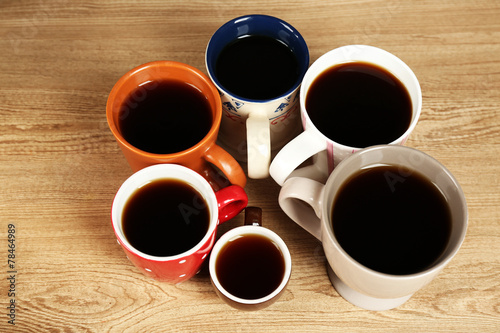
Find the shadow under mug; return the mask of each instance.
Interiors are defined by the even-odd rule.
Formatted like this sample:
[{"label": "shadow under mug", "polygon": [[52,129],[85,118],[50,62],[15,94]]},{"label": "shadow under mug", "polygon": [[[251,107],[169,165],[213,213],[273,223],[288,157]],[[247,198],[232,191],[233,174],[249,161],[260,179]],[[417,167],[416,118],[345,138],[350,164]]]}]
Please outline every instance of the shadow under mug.
[{"label": "shadow under mug", "polygon": [[[300,112],[304,131],[284,146],[278,153],[271,163],[269,171],[272,178],[281,186],[288,177],[299,174],[308,178],[321,179],[323,183],[332,171],[341,161],[357,151],[366,147],[351,147],[330,139],[319,130],[312,121],[306,108],[306,98],[309,90],[316,79],[326,70],[340,64],[362,62],[376,65],[386,70],[400,80],[407,90],[412,104],[412,112],[409,126],[403,134],[391,142],[375,142],[371,145],[384,144],[403,145],[415,127],[420,116],[422,103],[422,97],[420,85],[414,73],[404,62],[394,55],[386,51],[376,47],[364,45],[348,45],[331,50],[320,57],[310,66],[305,75],[300,89]],[[297,169],[306,160],[313,156],[314,164]],[[344,124],[355,128],[357,124]]]},{"label": "shadow under mug", "polygon": [[[365,309],[374,310],[385,310],[399,306],[409,299],[413,294],[426,285],[441,271],[456,254],[465,238],[468,217],[467,206],[464,194],[459,184],[450,172],[439,162],[425,153],[406,146],[380,145],[363,149],[344,160],[332,172],[325,185],[309,178],[293,177],[286,181],[279,194],[279,205],[290,218],[322,242],[327,260],[330,279],[337,292],[351,303]],[[340,245],[334,234],[331,217],[334,202],[339,189],[349,178],[363,169],[380,165],[389,165],[398,167],[402,181],[415,170],[431,181],[443,194],[449,206],[451,217],[451,232],[448,243],[439,258],[429,267],[417,273],[404,275],[397,275],[382,273],[364,266],[352,258]]]},{"label": "shadow under mug", "polygon": [[[220,97],[217,90],[208,77],[196,68],[179,62],[171,61],[155,61],[138,66],[131,70],[119,79],[110,92],[106,107],[106,114],[109,127],[128,162],[134,172],[151,165],[165,163],[173,163],[183,165],[190,168],[203,175],[217,189],[230,183],[244,187],[246,183],[246,177],[243,170],[236,160],[216,143],[222,114]],[[124,117],[127,113],[121,108],[134,108],[136,105],[124,105],[131,94],[136,103],[147,98],[148,88],[143,83],[152,82],[160,82],[164,80],[171,80],[185,82],[197,88],[205,97],[210,107],[212,122],[210,129],[203,139],[188,149],[174,153],[164,154],[151,153],[140,149],[129,143],[123,136],[119,125],[120,117]],[[217,167],[228,180],[223,179],[213,166]]]},{"label": "shadow under mug", "polygon": [[[216,192],[204,178],[193,170],[177,164],[157,164],[137,171],[124,182],[117,192],[113,201],[111,212],[112,225],[118,242],[122,247],[130,261],[145,275],[159,281],[171,283],[178,283],[188,280],[197,273],[214,245],[218,224],[232,219],[245,208],[248,202],[248,198],[244,190],[240,186],[234,185],[228,186]],[[203,238],[197,244],[187,251],[172,256],[156,256],[147,254],[134,248],[125,235],[122,224],[124,208],[131,196],[143,186],[154,181],[164,179],[179,180],[191,186],[203,198],[209,210],[209,220],[208,229]],[[186,209],[193,209],[188,206]]]},{"label": "shadow under mug", "polygon": [[[292,265],[290,252],[282,239],[274,232],[262,226],[262,220],[261,222],[262,213],[261,209],[257,207],[247,207],[245,210],[245,225],[230,230],[221,236],[215,245],[210,256],[209,265],[209,270],[212,284],[218,296],[225,302],[232,307],[240,310],[253,311],[265,308],[276,302],[282,295],[290,279]],[[264,237],[276,247],[281,253],[284,264],[284,269],[283,276],[280,283],[273,291],[266,295],[255,299],[251,299],[239,297],[228,291],[223,285],[219,279],[216,267],[222,249],[233,241],[245,236],[256,235]],[[266,276],[260,276],[250,283],[265,283]]]},{"label": "shadow under mug", "polygon": [[[205,59],[208,74],[220,92],[224,114],[221,121],[221,127],[219,135],[219,143],[238,160],[247,162],[249,178],[265,178],[269,176],[269,165],[273,154],[294,137],[301,132],[299,113],[299,88],[303,77],[309,65],[309,52],[305,41],[298,31],[288,23],[278,18],[265,15],[248,15],[233,19],[221,26],[212,36],[207,46]],[[294,85],[281,95],[259,100],[237,95],[228,90],[219,80],[216,73],[216,64],[221,51],[229,44],[241,37],[249,35],[267,36],[282,42],[293,52],[297,60],[297,69],[298,75]],[[272,80],[279,81],[279,76]]]}]

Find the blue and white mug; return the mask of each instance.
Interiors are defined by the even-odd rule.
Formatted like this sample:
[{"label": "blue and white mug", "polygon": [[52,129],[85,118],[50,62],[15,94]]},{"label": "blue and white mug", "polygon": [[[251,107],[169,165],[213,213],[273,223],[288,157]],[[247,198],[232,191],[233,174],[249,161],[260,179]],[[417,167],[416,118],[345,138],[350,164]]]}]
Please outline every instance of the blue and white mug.
[{"label": "blue and white mug", "polygon": [[[223,115],[218,139],[218,143],[241,162],[247,162],[248,168],[248,177],[257,179],[269,177],[270,158],[288,142],[301,132],[301,124],[299,114],[299,89],[300,85],[309,65],[309,52],[305,41],[298,31],[289,24],[280,19],[271,16],[261,15],[248,15],[233,19],[220,27],[211,38],[206,49],[206,65],[209,76],[220,92],[223,110]],[[284,43],[291,49],[297,59],[299,76],[293,86],[287,91],[279,96],[268,99],[259,100],[242,97],[230,92],[220,82],[216,75],[216,65],[218,57],[223,49],[229,44],[237,39],[249,35],[254,35],[271,37]]]}]

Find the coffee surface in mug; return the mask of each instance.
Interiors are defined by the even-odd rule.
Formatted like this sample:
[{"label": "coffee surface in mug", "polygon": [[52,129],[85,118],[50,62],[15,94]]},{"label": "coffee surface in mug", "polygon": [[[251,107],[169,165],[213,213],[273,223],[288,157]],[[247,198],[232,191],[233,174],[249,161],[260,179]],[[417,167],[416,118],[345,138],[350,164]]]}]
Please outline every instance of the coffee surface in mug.
[{"label": "coffee surface in mug", "polygon": [[413,171],[408,175],[408,169],[403,172],[396,166],[386,165],[364,169],[353,175],[340,186],[332,206],[331,218],[334,234],[340,245],[352,258],[367,267],[379,272],[397,275],[417,273],[430,267],[443,253],[448,243],[451,232],[451,212],[446,199],[437,186],[420,173]]},{"label": "coffee surface in mug", "polygon": [[215,67],[215,75],[222,86],[230,92],[244,98],[261,100],[272,99],[281,96],[293,87],[300,75],[298,61],[292,50],[283,42],[268,36],[254,35],[244,35],[225,46],[218,56]]},{"label": "coffee surface in mug", "polygon": [[215,268],[217,277],[223,288],[233,295],[243,299],[258,299],[268,295],[278,288],[282,281],[285,273],[285,263],[283,255],[278,246],[271,240],[264,236],[256,234],[243,234],[232,240],[223,246],[218,254]]},{"label": "coffee surface in mug", "polygon": [[334,66],[322,72],[312,83],[306,95],[305,104],[307,112],[312,122],[320,132],[333,141],[346,146],[362,148],[378,144],[387,144],[399,138],[409,127],[412,116],[412,103],[408,91],[401,81],[385,69],[374,64],[363,62],[349,62]]},{"label": "coffee surface in mug", "polygon": [[180,152],[192,147],[202,140],[210,131],[212,124],[212,113],[210,105],[207,99],[201,91],[193,85],[186,82],[175,80],[163,80],[146,82],[135,89],[125,100],[120,110],[119,121],[119,129],[125,140],[137,148],[147,152],[159,154],[167,154]]},{"label": "coffee surface in mug", "polygon": [[192,248],[202,240],[209,228],[210,216],[208,205],[200,193],[190,185],[180,180],[174,179],[160,179],[149,183],[136,190],[125,204],[122,219],[122,227],[125,237],[132,246],[143,253],[154,256],[170,256],[180,254]]}]

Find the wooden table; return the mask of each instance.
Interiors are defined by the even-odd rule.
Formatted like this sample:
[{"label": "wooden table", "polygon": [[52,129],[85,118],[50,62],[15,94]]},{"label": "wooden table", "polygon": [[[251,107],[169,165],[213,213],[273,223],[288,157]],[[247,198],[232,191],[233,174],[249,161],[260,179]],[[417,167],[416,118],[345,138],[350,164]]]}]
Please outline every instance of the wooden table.
[{"label": "wooden table", "polygon": [[[295,331],[500,332],[500,177],[500,3],[496,1],[253,1],[135,1],[3,0],[0,4],[0,230],[0,332],[64,332],[232,332]],[[252,13],[275,15],[296,26],[308,43],[312,62],[330,49],[349,44],[370,44],[390,51],[405,61],[418,76],[423,92],[422,116],[407,145],[424,151],[441,161],[455,175],[465,191],[470,215],[468,232],[462,248],[441,274],[400,308],[382,312],[363,311],[342,299],[329,283],[321,245],[280,211],[277,200],[280,187],[271,179],[249,181],[246,189],[252,205],[263,207],[264,224],[284,238],[292,253],[293,273],[285,294],[275,305],[257,312],[240,312],[221,302],[212,289],[206,268],[195,278],[177,286],[159,283],[142,276],[126,258],[112,231],[109,213],[114,194],[131,171],[108,128],[105,116],[106,99],[112,86],[127,70],[146,62],[163,59],[182,61],[205,71],[204,50],[212,32],[231,18]],[[242,223],[242,214],[218,230],[222,233]],[[9,233],[15,235],[15,242],[9,242]]]}]

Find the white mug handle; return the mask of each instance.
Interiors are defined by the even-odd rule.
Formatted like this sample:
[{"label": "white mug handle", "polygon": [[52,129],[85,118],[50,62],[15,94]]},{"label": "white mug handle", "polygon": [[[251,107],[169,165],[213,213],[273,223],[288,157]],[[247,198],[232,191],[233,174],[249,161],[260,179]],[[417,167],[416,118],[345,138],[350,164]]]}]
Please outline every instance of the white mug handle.
[{"label": "white mug handle", "polygon": [[271,151],[270,126],[267,114],[263,112],[251,112],[246,120],[247,138],[247,154],[248,158],[247,162],[248,168],[248,178],[258,179],[267,178],[269,175],[269,167],[271,159]]},{"label": "white mug handle", "polygon": [[281,208],[291,219],[318,239],[321,240],[321,220],[322,194],[324,185],[316,181],[306,178],[298,177],[294,177],[288,179],[284,184],[280,192],[278,200]]},{"label": "white mug handle", "polygon": [[328,163],[328,158],[326,149],[312,156],[312,164],[302,167],[296,169],[290,174],[288,178],[297,177],[301,177],[311,179],[319,182],[325,184],[329,177],[328,171],[325,167]]},{"label": "white mug handle", "polygon": [[326,150],[326,142],[310,131],[305,130],[282,148],[273,160],[270,166],[269,172],[272,177],[281,187],[285,181],[296,168],[310,157],[321,151]]}]

